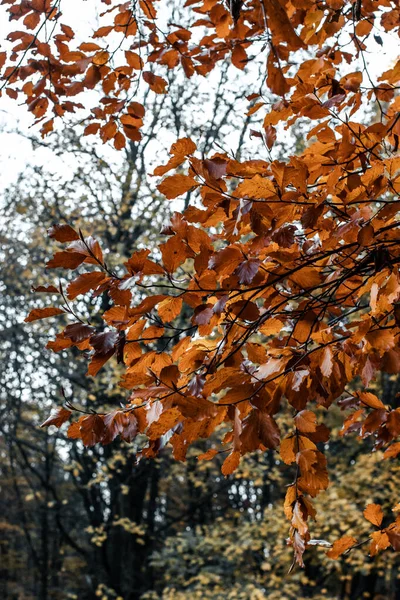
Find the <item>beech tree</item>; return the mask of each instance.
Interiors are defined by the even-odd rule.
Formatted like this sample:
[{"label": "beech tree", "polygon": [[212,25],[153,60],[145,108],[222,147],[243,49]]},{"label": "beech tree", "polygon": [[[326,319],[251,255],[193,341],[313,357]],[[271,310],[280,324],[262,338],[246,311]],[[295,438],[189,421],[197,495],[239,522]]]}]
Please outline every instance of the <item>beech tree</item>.
[{"label": "beech tree", "polygon": [[[2,54],[4,88],[10,97],[25,102],[46,136],[67,112],[81,111],[85,135],[94,135],[122,150],[127,140],[139,140],[146,115],[139,92],[148,87],[154,94],[169,94],[168,70],[187,78],[209,78],[229,60],[239,70],[251,69],[256,57],[265,59],[266,69],[247,97],[249,105],[242,119],[256,113],[261,123],[251,134],[262,141],[263,147],[246,161],[224,149],[206,156],[198,151],[197,140],[183,135],[171,145],[169,161],[154,170],[160,192],[170,201],[193,192],[184,213],[176,212],[162,231],[167,240],[147,250],[132,248],[132,256],[122,265],[112,266],[107,252],[96,238],[65,223],[53,225],[48,236],[64,245],[47,264],[47,268],[74,271],[69,283],[37,287],[38,292],[59,296],[59,304],[30,312],[26,322],[67,314],[72,321],[47,346],[54,351],[75,347],[89,358],[88,374],[94,377],[109,360],[123,369],[120,385],[126,392],[126,405],[106,413],[86,411],[69,400],[42,424],[60,426],[76,414],[67,434],[87,446],[111,443],[117,436],[130,443],[140,434],[145,436],[139,456],[154,458],[167,443],[177,460],[185,460],[188,447],[200,438],[208,438],[222,423],[228,429],[217,446],[197,457],[204,461],[226,452],[221,473],[231,475],[247,453],[278,449],[283,462],[293,467],[293,480],[286,490],[285,509],[295,561],[302,567],[304,550],[315,543],[310,522],[316,517],[314,498],[329,487],[329,432],[325,415],[337,404],[344,412],[342,434],[373,439],[372,450],[384,449],[384,460],[392,460],[399,454],[400,414],[396,398],[380,399],[369,387],[379,373],[399,373],[399,276],[398,211],[400,179],[398,148],[400,129],[398,85],[400,77],[400,61],[389,65],[375,78],[371,70],[370,43],[381,45],[399,34],[399,3],[389,0],[323,0],[251,0],[245,1],[189,0],[179,13],[169,15],[167,3],[145,0],[136,3],[104,1],[103,23],[84,43],[75,43],[73,27],[64,21],[59,0],[5,1],[12,20],[20,21],[23,30],[10,32],[11,52]],[[371,533],[366,539],[348,535],[331,542],[328,557],[334,559],[368,541],[371,557],[388,548],[400,549],[400,519],[384,513],[379,502],[371,502],[363,512]],[[301,122],[304,126],[304,150],[279,160],[273,155],[276,141]],[[75,298],[108,295],[110,306],[101,311],[102,324],[75,309]],[[377,117],[369,117],[368,104],[377,105]],[[275,101],[265,99],[264,85]]]}]

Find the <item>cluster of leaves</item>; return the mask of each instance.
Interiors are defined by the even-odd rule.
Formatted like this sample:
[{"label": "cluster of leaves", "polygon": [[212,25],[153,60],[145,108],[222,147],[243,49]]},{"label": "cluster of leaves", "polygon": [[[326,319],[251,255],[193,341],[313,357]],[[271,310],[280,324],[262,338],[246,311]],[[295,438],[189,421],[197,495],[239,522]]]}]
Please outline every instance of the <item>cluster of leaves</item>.
[{"label": "cluster of leaves", "polygon": [[[99,242],[66,225],[54,225],[49,236],[68,245],[48,262],[46,267],[74,270],[81,265],[96,266],[73,279],[66,288],[52,286],[36,290],[60,295],[63,306],[32,311],[27,321],[68,313],[74,320],[47,346],[56,352],[73,346],[90,355],[88,373],[93,376],[113,357],[125,368],[120,385],[130,393],[126,407],[108,414],[85,414],[69,427],[69,435],[89,445],[146,434],[148,441],[141,454],[152,458],[168,442],[176,458],[184,461],[189,444],[211,435],[222,422],[231,428],[221,442],[230,449],[221,469],[225,475],[233,473],[243,455],[253,451],[279,448],[283,462],[293,466],[294,481],[287,489],[285,507],[296,561],[302,566],[304,550],[310,541],[309,520],[315,518],[314,498],[329,485],[327,461],[322,451],[330,436],[329,428],[317,420],[316,406],[328,410],[334,402],[350,412],[344,423],[343,436],[357,431],[361,438],[371,437],[375,449],[386,448],[385,458],[399,453],[400,409],[385,404],[367,389],[378,372],[399,373],[400,281],[399,277],[398,210],[400,183],[400,160],[397,155],[400,131],[399,100],[400,61],[380,75],[378,86],[372,82],[365,54],[367,40],[377,24],[386,32],[399,33],[398,3],[385,0],[374,2],[268,0],[226,4],[215,0],[185,3],[202,16],[185,29],[170,22],[167,36],[160,31],[153,1],[139,2],[140,7],[106,1],[111,7],[104,16],[117,12],[112,24],[98,30],[94,37],[106,37],[112,33],[135,38],[125,55],[128,65],[114,68],[113,59],[119,55],[104,46],[68,49],[74,33],[66,29],[41,43],[38,34],[11,33],[18,42],[10,56],[18,65],[4,70],[10,94],[25,93],[30,108],[38,119],[44,118],[51,103],[61,113],[78,107],[62,99],[100,85],[106,95],[92,111],[94,120],[85,133],[99,132],[104,142],[113,138],[116,148],[138,138],[144,112],[128,93],[137,71],[156,94],[166,92],[165,81],[144,66],[135,50],[147,48],[146,62],[184,70],[185,76],[206,75],[230,55],[234,66],[243,69],[250,60],[249,52],[261,41],[267,51],[266,85],[280,99],[268,108],[259,136],[271,150],[281,127],[292,127],[303,118],[311,122],[304,153],[280,161],[255,158],[244,162],[223,151],[206,158],[198,156],[195,142],[185,137],[172,144],[169,163],[155,168],[156,177],[178,170],[162,180],[157,189],[171,200],[195,189],[203,207],[190,205],[183,214],[176,213],[162,233],[169,239],[153,251],[136,250],[120,270],[109,269]],[[13,18],[24,18],[25,28],[60,19],[58,3],[8,1]],[[101,315],[105,326],[99,328],[79,317],[70,302],[89,291],[93,296],[108,295],[112,306]],[[389,544],[398,550],[399,520],[376,532],[372,554]],[[362,100],[377,102],[379,121],[361,123]],[[290,430],[282,434],[275,419],[282,411],[292,415]],[[72,404],[45,423],[60,425],[71,415]],[[333,557],[353,546],[356,541],[342,538],[332,550]],[[146,289],[149,295],[135,307],[131,288]],[[312,56],[294,69],[293,55],[307,50]],[[201,40],[192,42],[192,33],[197,27],[208,30]],[[350,38],[345,52],[339,38],[342,31]],[[252,114],[265,108],[263,99],[250,108]],[[376,514],[368,508],[368,519],[380,528]],[[209,459],[222,449],[214,448],[200,458]],[[361,380],[364,391],[354,392],[353,384]],[[52,128],[52,119],[43,125],[44,134]],[[21,90],[14,91],[21,80],[28,79]]]},{"label": "cluster of leaves", "polygon": [[[155,73],[154,68],[165,71],[181,67],[187,79],[196,74],[205,76],[221,61],[230,58],[235,67],[242,70],[253,58],[249,53],[253,44],[263,42],[269,49],[267,64],[267,85],[273,93],[283,97],[292,91],[293,103],[281,102],[266,120],[270,125],[297,113],[314,119],[328,116],[331,108],[345,103],[355,110],[360,105],[362,74],[355,72],[339,81],[334,78],[337,68],[343,61],[352,62],[352,53],[342,51],[335,38],[342,29],[349,27],[357,54],[363,52],[366,40],[378,22],[385,32],[397,31],[399,13],[395,2],[350,2],[346,0],[328,1],[321,3],[310,0],[306,3],[274,0],[251,0],[225,3],[218,0],[187,0],[183,6],[190,7],[194,17],[183,25],[170,23],[166,32],[159,28],[159,13],[167,11],[154,0],[141,0],[135,3],[98,0],[108,6],[100,15],[105,24],[93,31],[89,40],[77,45],[73,28],[64,22],[60,0],[2,0],[2,4],[8,5],[9,20],[22,22],[22,30],[13,31],[7,36],[12,50],[0,53],[0,65],[3,69],[4,89],[11,98],[24,100],[37,122],[42,122],[42,135],[53,131],[54,119],[86,107],[76,96],[97,88],[105,95],[92,107],[85,135],[99,134],[104,143],[112,139],[117,150],[125,147],[126,139],[138,141],[145,111],[142,104],[133,100],[142,81],[156,94],[166,94],[168,84],[165,78]],[[381,101],[391,100],[399,66],[388,72],[379,88],[368,92],[369,97],[374,94]],[[296,75],[290,72],[292,54],[297,51],[320,47],[315,59],[301,66]],[[320,96],[329,93],[327,100],[320,102]],[[375,34],[375,39],[382,44],[380,36]]]}]

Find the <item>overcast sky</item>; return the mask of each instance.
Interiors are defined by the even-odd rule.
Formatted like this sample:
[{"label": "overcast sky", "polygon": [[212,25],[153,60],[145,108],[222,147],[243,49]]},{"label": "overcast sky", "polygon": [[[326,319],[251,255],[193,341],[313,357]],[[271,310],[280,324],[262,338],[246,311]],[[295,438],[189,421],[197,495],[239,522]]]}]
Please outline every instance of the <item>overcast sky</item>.
[{"label": "overcast sky", "polygon": [[[28,161],[41,165],[48,165],[51,158],[47,150],[40,148],[32,155],[31,143],[22,136],[14,131],[18,130],[24,133],[38,133],[38,127],[32,126],[33,119],[24,106],[4,95],[0,100],[0,133],[2,137],[1,142],[1,166],[2,176],[0,182],[1,189],[3,189],[15,180],[19,172],[21,172]],[[98,0],[63,0],[62,7],[64,17],[61,21],[71,25],[76,32],[78,40],[83,40],[86,32],[90,32],[98,21],[98,10],[99,6],[103,9]],[[378,31],[384,42],[382,47],[375,42],[371,36],[367,50],[371,76],[374,79],[394,61],[398,53],[398,39],[393,35]],[[9,23],[6,14],[6,5],[0,5],[0,34],[1,46],[6,48],[10,46],[4,41],[9,31],[22,28],[22,23],[16,22]],[[160,0],[160,7],[165,3],[172,0]],[[59,120],[57,127],[63,127],[63,123]],[[212,85],[212,80],[206,85]],[[101,140],[97,141],[101,147]]]}]

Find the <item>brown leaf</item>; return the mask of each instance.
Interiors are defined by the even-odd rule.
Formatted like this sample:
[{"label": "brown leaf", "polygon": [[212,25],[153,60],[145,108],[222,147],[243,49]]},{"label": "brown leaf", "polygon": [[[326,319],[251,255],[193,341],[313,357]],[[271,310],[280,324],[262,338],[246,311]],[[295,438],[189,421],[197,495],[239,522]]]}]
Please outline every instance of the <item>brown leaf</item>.
[{"label": "brown leaf", "polygon": [[239,465],[240,461],[240,452],[238,451],[232,451],[226,458],[223,463],[221,467],[221,471],[224,476],[227,476],[231,474],[236,470]]},{"label": "brown leaf", "polygon": [[66,224],[56,224],[51,227],[46,231],[49,237],[56,240],[60,242],[70,242],[79,239],[79,235],[70,225]]},{"label": "brown leaf", "polygon": [[192,396],[199,397],[201,396],[205,381],[205,377],[199,374],[195,374],[192,378],[187,387],[188,391]]},{"label": "brown leaf", "polygon": [[279,429],[275,421],[271,416],[256,409],[253,409],[249,416],[245,420],[243,423],[243,429],[240,438],[242,445],[243,451],[250,451],[258,449],[261,444],[267,448],[276,448],[280,442],[280,434]]},{"label": "brown leaf", "polygon": [[237,267],[236,272],[240,284],[250,284],[254,278],[258,271],[259,265],[260,265],[260,261],[256,259],[251,259],[243,262]]},{"label": "brown leaf", "polygon": [[111,443],[119,434],[123,440],[131,443],[138,433],[138,428],[137,419],[133,411],[126,411],[116,410],[104,415],[103,419],[106,431],[102,440],[103,444]]},{"label": "brown leaf", "polygon": [[105,425],[103,419],[103,417],[97,414],[93,414],[83,418],[80,424],[80,428],[81,438],[84,445],[90,447],[95,445],[96,443],[101,442],[106,431]]},{"label": "brown leaf", "polygon": [[106,278],[103,272],[94,272],[84,273],[70,283],[67,287],[67,295],[70,300],[75,299],[79,295],[87,293],[89,290],[97,288],[100,283]]},{"label": "brown leaf", "polygon": [[161,183],[157,186],[159,191],[169,199],[173,199],[189,191],[194,188],[199,186],[199,184],[196,180],[189,176],[180,174],[176,174],[165,178]]},{"label": "brown leaf", "polygon": [[54,424],[58,428],[69,419],[72,413],[71,411],[66,409],[63,407],[58,407],[55,412],[51,414],[49,418],[44,421],[39,427],[46,427]]},{"label": "brown leaf", "polygon": [[64,251],[60,252],[57,252],[51,260],[46,263],[46,268],[55,268],[74,269],[76,268],[85,261],[85,255],[81,253],[76,253]]},{"label": "brown leaf", "polygon": [[297,445],[295,436],[291,436],[282,440],[280,446],[280,454],[283,461],[287,464],[291,464],[296,461]]},{"label": "brown leaf", "polygon": [[400,409],[395,409],[397,410],[393,410],[388,413],[387,418],[386,427],[393,437],[396,438],[400,435]]},{"label": "brown leaf", "polygon": [[95,55],[92,59],[93,64],[100,66],[105,65],[108,61],[110,55],[109,54],[106,50],[103,50],[99,52],[95,54]]},{"label": "brown leaf", "polygon": [[388,447],[384,453],[383,458],[386,459],[397,457],[400,452],[400,442],[397,442],[392,444]]},{"label": "brown leaf", "polygon": [[86,325],[80,322],[76,322],[67,326],[64,331],[64,337],[71,339],[75,343],[79,343],[88,338],[92,335],[95,330],[92,326]]},{"label": "brown leaf", "polygon": [[96,376],[97,374],[104,365],[114,354],[115,350],[114,349],[105,354],[101,353],[102,354],[94,354],[88,366],[87,375]]},{"label": "brown leaf", "polygon": [[304,289],[308,289],[313,287],[317,287],[321,283],[321,279],[319,271],[313,267],[306,266],[300,269],[294,273],[290,275],[290,280],[296,283],[300,288]]},{"label": "brown leaf", "polygon": [[130,51],[125,51],[125,55],[128,65],[132,67],[133,69],[140,70],[143,68],[144,64],[142,59],[137,53]]},{"label": "brown leaf", "polygon": [[32,322],[38,320],[55,316],[60,314],[64,314],[66,312],[62,309],[53,307],[47,307],[45,308],[41,308],[33,309],[25,319],[24,322]]},{"label": "brown leaf", "polygon": [[344,536],[334,542],[332,548],[326,553],[329,558],[334,559],[338,559],[344,552],[357,544],[357,540],[353,537],[349,536]]},{"label": "brown leaf", "polygon": [[146,71],[141,74],[144,80],[149,86],[151,90],[158,94],[165,94],[166,92],[167,83],[162,77],[158,76],[153,73],[149,71]]},{"label": "brown leaf", "polygon": [[199,455],[197,457],[198,460],[211,460],[218,454],[218,450],[212,448],[207,451],[206,452]]},{"label": "brown leaf", "polygon": [[44,286],[32,287],[32,291],[36,293],[43,293],[60,294],[60,290],[54,286],[52,285],[47,285],[49,286]]},{"label": "brown leaf", "polygon": [[119,335],[117,331],[103,331],[105,332],[96,333],[90,337],[90,343],[97,354],[106,354],[113,350],[118,340]]}]

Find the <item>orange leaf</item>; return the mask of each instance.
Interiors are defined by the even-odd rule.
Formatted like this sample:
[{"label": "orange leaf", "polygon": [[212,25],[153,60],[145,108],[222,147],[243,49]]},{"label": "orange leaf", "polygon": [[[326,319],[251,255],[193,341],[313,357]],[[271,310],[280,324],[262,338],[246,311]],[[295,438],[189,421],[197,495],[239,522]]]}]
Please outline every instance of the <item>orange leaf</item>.
[{"label": "orange leaf", "polygon": [[108,61],[109,57],[109,53],[105,50],[103,50],[94,55],[92,59],[93,64],[100,66],[105,65]]},{"label": "orange leaf", "polygon": [[102,440],[106,430],[104,422],[103,417],[97,414],[93,414],[83,418],[80,424],[80,428],[81,438],[85,446],[91,447]]},{"label": "orange leaf", "polygon": [[52,307],[33,309],[25,319],[24,322],[31,322],[65,313],[63,309]]},{"label": "orange leaf", "polygon": [[147,432],[149,439],[154,440],[159,438],[170,430],[182,419],[182,415],[178,409],[175,407],[166,410],[162,412],[158,419],[151,424]]},{"label": "orange leaf", "polygon": [[385,407],[381,400],[376,396],[373,394],[369,392],[356,392],[356,394],[360,399],[362,403],[363,404],[371,408],[376,409],[385,409]]},{"label": "orange leaf", "polygon": [[295,420],[296,426],[300,432],[305,433],[315,432],[317,427],[316,419],[316,415],[311,411],[306,410],[302,410],[296,415]]},{"label": "orange leaf", "polygon": [[375,556],[379,551],[384,550],[389,547],[390,543],[388,534],[384,531],[375,531],[370,536],[372,540],[369,549],[370,556]]},{"label": "orange leaf", "polygon": [[226,458],[223,464],[222,463],[221,471],[223,475],[227,476],[231,474],[236,470],[239,465],[240,461],[240,452],[238,451],[232,451]]},{"label": "orange leaf", "polygon": [[280,446],[280,454],[283,461],[287,464],[291,464],[296,461],[296,454],[297,450],[296,445],[296,436],[292,436],[282,440]]},{"label": "orange leaf", "polygon": [[157,186],[159,191],[169,199],[173,199],[183,194],[200,185],[196,180],[189,176],[181,174],[177,174],[165,178],[161,183]]},{"label": "orange leaf", "polygon": [[126,145],[126,138],[124,134],[119,131],[118,131],[115,136],[114,139],[114,147],[118,150],[119,150],[123,149]]},{"label": "orange leaf", "polygon": [[175,319],[181,311],[183,301],[181,297],[169,297],[162,301],[157,307],[158,313],[165,324]]},{"label": "orange leaf", "polygon": [[352,547],[357,544],[357,540],[353,537],[349,536],[344,536],[334,542],[332,548],[327,552],[327,556],[332,559],[338,559],[344,552]]},{"label": "orange leaf", "polygon": [[400,452],[400,442],[396,442],[389,446],[384,453],[383,458],[386,459],[393,458],[397,456]]},{"label": "orange leaf", "polygon": [[114,349],[104,354],[95,354],[92,358],[89,364],[88,368],[87,375],[95,376],[109,359],[114,355]]},{"label": "orange leaf", "polygon": [[210,449],[207,451],[197,456],[197,459],[200,460],[211,460],[218,454],[218,450],[214,449]]},{"label": "orange leaf", "polygon": [[246,52],[242,45],[236,45],[233,50],[232,53],[231,59],[234,66],[239,69],[242,70],[244,69],[247,63],[248,59]]},{"label": "orange leaf", "polygon": [[369,504],[366,508],[363,513],[364,517],[375,526],[380,527],[383,519],[383,512],[381,506],[377,504]]},{"label": "orange leaf", "polygon": [[85,136],[90,135],[96,134],[98,131],[100,127],[100,123],[96,123],[98,122],[94,123],[91,123],[85,127],[83,135]]}]

